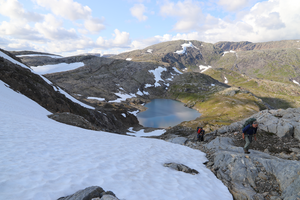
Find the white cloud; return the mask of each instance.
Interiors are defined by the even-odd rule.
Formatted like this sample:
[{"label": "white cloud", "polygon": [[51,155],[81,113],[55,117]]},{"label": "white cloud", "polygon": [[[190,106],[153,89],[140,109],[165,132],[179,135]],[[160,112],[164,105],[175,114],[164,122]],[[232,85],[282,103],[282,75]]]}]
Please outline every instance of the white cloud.
[{"label": "white cloud", "polygon": [[147,20],[148,17],[144,15],[145,10],[146,12],[146,7],[142,4],[135,4],[131,9],[130,7],[131,15],[135,17],[140,21],[144,21]]},{"label": "white cloud", "polygon": [[70,20],[87,19],[91,14],[92,10],[87,6],[83,6],[80,4],[71,0],[32,0],[34,1],[39,5],[43,7],[49,8],[55,15],[61,16],[65,18]]},{"label": "white cloud", "polygon": [[104,19],[94,18],[90,17],[89,19],[85,20],[84,25],[84,27],[88,30],[93,33],[98,33],[102,30],[106,28],[105,27],[103,24]]},{"label": "white cloud", "polygon": [[124,46],[129,45],[131,41],[130,38],[130,34],[126,32],[121,32],[117,29],[115,29],[115,35],[114,33],[115,39],[113,40],[113,44],[116,46]]},{"label": "white cloud", "polygon": [[231,1],[225,0],[219,0],[218,3],[219,5],[223,6],[226,10],[231,11],[235,11],[247,6],[251,1],[254,1],[252,0],[229,0]]},{"label": "white cloud", "polygon": [[271,12],[273,13],[269,13],[269,15],[263,16],[263,15],[258,17],[255,22],[258,26],[267,28],[268,29],[280,29],[285,27],[285,25],[282,21],[278,12]]},{"label": "white cloud", "polygon": [[16,20],[20,20],[24,22],[35,22],[40,21],[43,19],[43,15],[37,13],[25,11],[22,5],[16,0],[0,0],[0,14],[1,14],[10,18],[11,19]]},{"label": "white cloud", "polygon": [[73,29],[67,30],[64,28],[62,28],[63,22],[60,20],[59,20],[54,16],[50,14],[49,14],[45,16],[45,21],[41,23],[36,23],[35,26],[38,32],[46,38],[52,40],[59,40],[74,39],[78,38],[76,31]]},{"label": "white cloud", "polygon": [[175,4],[175,3],[167,1],[160,7],[160,14],[164,16],[169,16],[179,18],[179,20],[175,25],[173,29],[180,32],[184,32],[197,29],[200,27],[201,23],[203,20],[204,16],[200,7],[200,5],[198,2],[191,0],[185,0],[184,2],[180,1]]}]

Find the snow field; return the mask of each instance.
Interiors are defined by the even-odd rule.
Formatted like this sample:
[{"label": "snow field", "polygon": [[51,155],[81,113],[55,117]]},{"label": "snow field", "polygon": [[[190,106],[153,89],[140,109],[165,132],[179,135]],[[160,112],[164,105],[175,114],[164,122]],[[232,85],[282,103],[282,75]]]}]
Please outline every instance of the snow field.
[{"label": "snow field", "polygon": [[71,64],[65,63],[61,63],[53,65],[46,65],[34,67],[32,67],[33,71],[38,74],[47,74],[59,72],[67,71],[71,70],[84,66],[84,63],[82,62],[78,62],[74,63],[69,63]]},{"label": "snow field", "polygon": [[[222,182],[215,177],[213,173],[202,164],[206,160],[204,152],[179,145],[166,142],[161,140],[133,137],[98,131],[93,131],[63,124],[47,118],[49,112],[30,99],[21,94],[17,93],[5,86],[3,82],[0,82],[0,110],[0,192],[0,197],[7,200],[21,199],[26,200],[51,200],[74,193],[78,190],[91,186],[97,185],[113,192],[121,199],[131,200],[152,199],[164,200],[169,199],[209,199],[232,199],[232,196]],[[199,175],[192,175],[170,169],[162,166],[168,162],[175,162],[184,164],[199,171]]]}]

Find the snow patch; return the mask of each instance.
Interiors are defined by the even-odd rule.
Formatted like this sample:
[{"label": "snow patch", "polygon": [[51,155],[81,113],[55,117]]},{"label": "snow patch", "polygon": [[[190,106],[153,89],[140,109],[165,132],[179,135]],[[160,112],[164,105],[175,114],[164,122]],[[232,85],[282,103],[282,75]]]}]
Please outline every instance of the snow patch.
[{"label": "snow patch", "polygon": [[145,84],[145,88],[148,88],[154,86],[150,84]]},{"label": "snow patch", "polygon": [[105,101],[105,98],[93,97],[87,97],[87,99],[91,99],[101,101]]},{"label": "snow patch", "polygon": [[16,57],[28,57],[41,56],[45,56],[53,58],[61,58],[63,57],[58,55],[54,55],[40,54],[29,54],[25,55],[16,55]]},{"label": "snow patch", "polygon": [[211,84],[211,86],[215,86],[215,84]]},{"label": "snow patch", "polygon": [[[184,74],[180,71],[175,67],[173,67],[173,70],[179,74]],[[185,67],[185,69],[186,69],[186,68]]]},{"label": "snow patch", "polygon": [[189,43],[185,43],[181,45],[183,49],[184,50],[178,50],[174,53],[180,54],[182,54],[186,53],[186,48],[189,47],[199,49],[190,42]]},{"label": "snow patch", "polygon": [[155,87],[162,86],[157,82],[161,81],[165,82],[164,81],[161,77],[161,73],[164,71],[167,71],[167,69],[160,66],[154,70],[149,70],[149,72],[154,74],[155,78]]},{"label": "snow patch", "polygon": [[131,61],[133,59],[131,58],[126,58],[126,61]]},{"label": "snow patch", "polygon": [[139,131],[133,131],[133,128],[132,127],[127,130],[131,131],[126,133],[129,135],[135,136],[137,137],[152,136],[159,136],[165,133],[166,131],[165,129],[159,130],[155,130],[151,132],[144,132],[144,129],[142,129]]},{"label": "snow patch", "polygon": [[228,79],[224,76],[225,81],[224,82],[226,85],[228,83]]},{"label": "snow patch", "polygon": [[199,66],[200,72],[201,73],[202,73],[211,68],[213,67],[209,66],[205,66],[201,65]]},{"label": "snow patch", "polygon": [[225,51],[223,52],[223,56],[228,53],[236,53],[236,51],[231,50],[229,51]]},{"label": "snow patch", "polygon": [[20,66],[25,68],[28,69],[33,70],[24,64],[22,63],[21,63],[18,61],[17,61],[4,53],[1,51],[0,52],[0,56],[4,58],[5,59],[6,59],[15,64],[20,65]]},{"label": "snow patch", "polygon": [[135,115],[136,117],[139,112],[139,110],[135,111],[132,111],[128,113]]},{"label": "snow patch", "polygon": [[33,71],[38,74],[47,74],[59,72],[67,71],[76,69],[85,65],[84,64],[83,62],[76,62],[74,63],[69,63],[71,64],[66,63],[62,63],[51,65],[46,65],[34,67],[32,67]]},{"label": "snow patch", "polygon": [[126,114],[122,113],[122,114],[126,119]]},{"label": "snow patch", "polygon": [[299,82],[298,82],[295,80],[293,80],[293,84],[294,83],[298,85],[300,85]]},{"label": "snow patch", "polygon": [[[108,102],[112,102],[121,103],[122,101],[126,101],[126,99],[136,97],[136,95],[134,94],[127,94],[119,92],[120,93],[115,93],[116,96],[118,96],[120,97],[115,100],[110,101]],[[120,89],[122,89],[121,87]]]},{"label": "snow patch", "polygon": [[153,51],[153,49],[149,49],[148,48],[147,53],[152,53]]}]

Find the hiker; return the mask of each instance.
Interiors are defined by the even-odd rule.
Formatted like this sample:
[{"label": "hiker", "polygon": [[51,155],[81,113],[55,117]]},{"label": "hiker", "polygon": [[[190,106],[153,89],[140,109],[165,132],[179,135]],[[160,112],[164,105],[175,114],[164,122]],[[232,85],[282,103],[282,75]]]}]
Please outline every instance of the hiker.
[{"label": "hiker", "polygon": [[258,123],[259,122],[255,121],[251,124],[249,124],[243,128],[242,132],[243,132],[242,136],[243,138],[246,142],[245,146],[244,147],[244,152],[247,154],[251,153],[247,150],[249,149],[249,145],[250,145],[252,141],[252,137],[254,136],[254,140],[256,141],[256,135],[258,124]]},{"label": "hiker", "polygon": [[203,141],[204,139],[205,129],[204,131],[202,127],[197,127],[197,141]]}]

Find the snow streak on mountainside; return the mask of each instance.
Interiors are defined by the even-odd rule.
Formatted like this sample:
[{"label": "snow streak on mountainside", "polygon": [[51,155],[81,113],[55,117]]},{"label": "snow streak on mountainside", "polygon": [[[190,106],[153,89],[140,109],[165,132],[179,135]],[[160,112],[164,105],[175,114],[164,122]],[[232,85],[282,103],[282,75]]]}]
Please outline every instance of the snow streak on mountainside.
[{"label": "snow streak on mountainside", "polygon": [[[196,199],[232,199],[232,196],[222,182],[215,177],[213,173],[202,164],[206,160],[205,155],[201,151],[155,139],[139,138],[114,134],[108,132],[87,130],[59,123],[48,118],[49,112],[30,99],[6,87],[4,83],[0,80],[0,139],[0,194],[1,198],[8,200],[22,199],[27,200],[51,200],[68,195],[86,187],[97,185],[114,192],[119,198],[131,200],[149,199]],[[163,164],[170,162],[182,163],[201,172],[195,176],[163,167]]]}]

